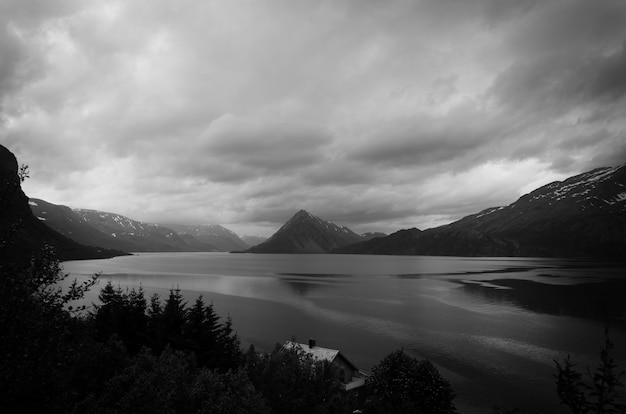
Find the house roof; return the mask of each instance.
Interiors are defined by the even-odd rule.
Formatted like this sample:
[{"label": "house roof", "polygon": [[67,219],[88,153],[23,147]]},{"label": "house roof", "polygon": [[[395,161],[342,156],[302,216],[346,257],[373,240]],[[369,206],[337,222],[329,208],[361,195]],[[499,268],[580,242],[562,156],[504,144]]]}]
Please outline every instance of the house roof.
[{"label": "house roof", "polygon": [[324,361],[333,362],[338,356],[342,359],[354,369],[357,370],[359,369],[338,350],[331,349],[322,347],[316,346],[311,347],[307,344],[298,343],[290,341],[288,341],[282,346],[286,349],[298,348],[315,360],[320,361]]}]

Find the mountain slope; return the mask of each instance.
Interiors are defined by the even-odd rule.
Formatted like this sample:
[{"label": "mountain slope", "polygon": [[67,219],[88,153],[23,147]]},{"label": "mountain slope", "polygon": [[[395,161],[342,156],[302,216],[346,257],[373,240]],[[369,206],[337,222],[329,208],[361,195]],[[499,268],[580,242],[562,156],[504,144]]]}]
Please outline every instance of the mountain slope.
[{"label": "mountain slope", "polygon": [[267,237],[260,236],[256,235],[242,235],[241,238],[248,246],[254,246],[259,244],[267,240]]},{"label": "mountain slope", "polygon": [[45,245],[53,246],[60,260],[106,258],[126,254],[123,252],[85,246],[69,239],[50,228],[34,216],[29,207],[28,199],[21,189],[21,183],[18,173],[18,164],[14,155],[4,146],[0,145],[0,266],[5,266],[12,263],[21,265],[27,262],[31,256],[38,254]]},{"label": "mountain slope", "polygon": [[244,249],[248,248],[250,245],[243,241],[237,234],[226,228],[220,225],[177,225],[167,224],[166,226],[176,231],[182,237],[191,236],[195,239],[205,244],[213,246],[213,250],[218,251],[228,251]]},{"label": "mountain slope", "polygon": [[141,251],[138,245],[128,240],[114,237],[99,230],[91,225],[82,217],[73,210],[66,206],[53,204],[40,199],[30,198],[29,204],[33,214],[47,225],[65,236],[82,244],[128,251]]},{"label": "mountain slope", "polygon": [[599,257],[626,258],[626,165],[621,167],[596,169],[570,178],[561,182],[553,182],[521,197],[515,202],[507,206],[489,208],[448,225],[426,230],[408,237],[401,231],[387,237],[335,250],[340,253],[447,255],[472,256],[522,256]]},{"label": "mountain slope", "polygon": [[186,240],[180,236],[172,229],[155,224],[140,222],[118,214],[85,209],[75,209],[74,212],[91,226],[111,237],[132,243],[135,247],[136,251],[142,252],[159,251],[212,251],[214,248],[196,240]]},{"label": "mountain slope", "polygon": [[65,206],[57,205],[38,199],[31,199],[29,203],[31,209],[36,216],[47,225],[67,237],[83,244],[136,252],[163,251],[228,251],[250,247],[233,232],[219,225],[177,225],[165,226],[137,221],[121,215],[94,210],[74,209]]},{"label": "mountain slope", "polygon": [[255,253],[325,253],[329,252],[333,249],[355,243],[363,240],[362,236],[356,234],[346,227],[337,225],[314,216],[304,210],[300,210],[280,228],[277,232],[264,242],[252,247],[244,252]]}]

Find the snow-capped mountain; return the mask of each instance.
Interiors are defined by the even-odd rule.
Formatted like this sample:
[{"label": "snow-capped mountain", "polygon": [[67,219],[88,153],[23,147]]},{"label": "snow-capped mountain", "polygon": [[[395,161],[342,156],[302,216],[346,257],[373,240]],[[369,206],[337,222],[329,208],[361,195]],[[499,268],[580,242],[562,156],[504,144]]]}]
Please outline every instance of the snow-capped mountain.
[{"label": "snow-capped mountain", "polygon": [[122,238],[117,238],[105,233],[93,226],[84,218],[67,206],[60,205],[56,205],[40,199],[31,198],[29,201],[30,209],[36,217],[47,225],[65,236],[82,244],[126,251],[140,251],[139,246],[129,240]]},{"label": "snow-capped mountain", "polygon": [[266,241],[245,251],[252,253],[326,253],[336,248],[363,241],[363,237],[355,233],[347,227],[338,225],[321,219],[304,210],[300,210]]},{"label": "snow-capped mountain", "polygon": [[134,251],[144,252],[151,251],[213,251],[218,250],[213,246],[193,238],[183,238],[173,229],[152,223],[147,223],[131,219],[119,214],[86,209],[74,209],[73,211],[84,220],[84,222],[113,238],[130,242],[134,245]]},{"label": "snow-capped mountain", "polygon": [[421,232],[404,230],[382,239],[378,239],[337,250],[346,253],[448,255],[471,256],[524,256],[601,257],[626,258],[626,166],[597,169],[540,187],[509,205],[489,208],[448,225],[426,230]]},{"label": "snow-capped mountain", "polygon": [[184,225],[166,224],[165,226],[174,230],[182,237],[191,236],[201,242],[214,246],[215,249],[221,251],[228,251],[244,249],[251,246],[244,241],[234,232],[220,225]]}]

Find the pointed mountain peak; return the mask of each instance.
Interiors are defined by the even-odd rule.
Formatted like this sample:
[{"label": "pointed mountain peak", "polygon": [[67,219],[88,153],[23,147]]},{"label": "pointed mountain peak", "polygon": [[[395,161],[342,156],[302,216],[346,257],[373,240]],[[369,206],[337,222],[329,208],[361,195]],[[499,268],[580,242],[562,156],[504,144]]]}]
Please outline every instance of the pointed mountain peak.
[{"label": "pointed mountain peak", "polygon": [[247,250],[247,252],[258,253],[327,253],[335,248],[355,243],[363,240],[363,237],[358,235],[346,227],[337,225],[331,222],[322,219],[311,214],[305,210],[299,210],[275,233],[267,240]]},{"label": "pointed mountain peak", "polygon": [[304,217],[314,217],[314,216],[305,210],[303,208],[296,213],[294,214],[293,218]]}]

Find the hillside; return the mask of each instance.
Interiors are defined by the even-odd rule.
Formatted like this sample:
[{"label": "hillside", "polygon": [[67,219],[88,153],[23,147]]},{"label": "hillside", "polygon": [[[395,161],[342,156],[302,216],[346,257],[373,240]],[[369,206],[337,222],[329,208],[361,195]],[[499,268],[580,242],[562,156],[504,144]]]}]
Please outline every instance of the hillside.
[{"label": "hillside", "polygon": [[242,235],[241,238],[248,246],[254,246],[263,242],[267,240],[267,237],[260,236],[256,235]]},{"label": "hillside", "polygon": [[251,253],[327,253],[336,248],[363,241],[365,239],[346,227],[337,225],[331,222],[320,219],[304,210],[300,210],[291,218],[274,234],[264,242],[252,247],[244,252]]},{"label": "hillside", "polygon": [[220,225],[184,225],[166,224],[165,226],[174,230],[183,238],[189,238],[189,236],[207,245],[213,246],[213,250],[218,251],[228,251],[246,249],[251,245],[245,242],[234,232]]},{"label": "hillside", "polygon": [[553,257],[597,257],[626,258],[626,166],[612,168],[600,168],[570,178],[564,181],[554,182],[533,191],[507,206],[489,208],[448,225],[417,232],[400,231],[389,236],[335,250],[336,253],[381,254],[454,255],[463,256],[530,256]]},{"label": "hillside", "polygon": [[74,212],[86,223],[103,233],[117,239],[122,240],[127,243],[131,243],[134,247],[134,251],[142,252],[175,251],[213,251],[217,248],[194,238],[183,238],[173,229],[156,224],[150,223],[146,223],[128,218],[119,214],[86,209],[75,209]]},{"label": "hillside", "polygon": [[50,203],[41,199],[31,198],[29,201],[29,205],[34,215],[48,226],[67,237],[82,244],[126,251],[140,251],[139,247],[131,241],[117,238],[105,233],[91,225],[82,217],[69,207]]},{"label": "hillside", "polygon": [[34,255],[38,254],[45,245],[52,246],[61,260],[105,258],[126,254],[124,252],[82,245],[66,237],[47,226],[33,215],[28,203],[28,198],[21,189],[18,163],[14,155],[5,147],[0,145],[0,265],[11,263],[25,263]]}]

